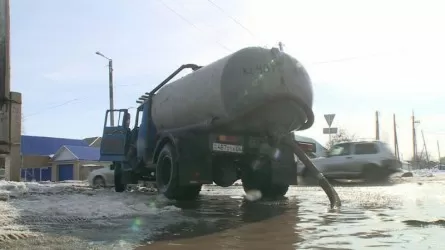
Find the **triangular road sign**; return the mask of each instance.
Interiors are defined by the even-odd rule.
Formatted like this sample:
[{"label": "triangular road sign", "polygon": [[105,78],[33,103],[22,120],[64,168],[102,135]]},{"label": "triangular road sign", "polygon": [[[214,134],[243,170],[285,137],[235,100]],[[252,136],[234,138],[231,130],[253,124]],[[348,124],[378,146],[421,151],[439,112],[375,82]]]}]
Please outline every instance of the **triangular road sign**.
[{"label": "triangular road sign", "polygon": [[325,114],[324,116],[329,127],[331,126],[333,121],[335,117],[335,114]]}]

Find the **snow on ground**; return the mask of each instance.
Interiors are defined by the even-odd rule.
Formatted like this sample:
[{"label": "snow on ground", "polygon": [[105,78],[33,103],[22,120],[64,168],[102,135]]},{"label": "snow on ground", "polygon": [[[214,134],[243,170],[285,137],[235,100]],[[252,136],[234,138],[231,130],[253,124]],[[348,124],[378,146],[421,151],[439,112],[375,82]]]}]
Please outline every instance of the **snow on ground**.
[{"label": "snow on ground", "polygon": [[[61,229],[59,225],[77,228],[81,225],[89,225],[100,228],[104,225],[113,226],[118,220],[140,220],[137,218],[157,218],[166,224],[175,222],[180,216],[181,209],[171,205],[172,203],[162,196],[144,192],[133,192],[117,193],[110,189],[91,189],[86,182],[63,182],[59,183],[43,182],[39,183],[33,182],[10,182],[1,180],[0,185],[0,245],[21,239],[43,237],[52,231]],[[82,232],[76,229],[78,233]]]},{"label": "snow on ground", "polygon": [[423,177],[427,177],[440,176],[445,175],[445,171],[443,170],[438,170],[437,168],[434,168],[430,169],[418,169],[410,171],[412,172],[414,176]]},{"label": "snow on ground", "polygon": [[86,218],[98,218],[156,214],[166,212],[178,211],[180,209],[173,206],[168,206],[168,202],[165,198],[161,196],[138,192],[128,193],[117,193],[111,190],[106,189],[100,190],[91,190],[86,183],[82,182],[44,183],[0,181],[0,196],[5,200],[9,200],[4,204],[0,204],[0,212],[2,207],[9,207],[10,211],[15,211],[21,215],[50,214],[54,216],[76,216]]}]

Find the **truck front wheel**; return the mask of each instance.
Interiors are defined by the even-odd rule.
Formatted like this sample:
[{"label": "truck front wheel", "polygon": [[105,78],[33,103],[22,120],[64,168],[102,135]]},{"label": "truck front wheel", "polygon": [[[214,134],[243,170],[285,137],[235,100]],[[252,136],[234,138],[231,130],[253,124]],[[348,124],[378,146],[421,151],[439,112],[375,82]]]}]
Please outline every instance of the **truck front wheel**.
[{"label": "truck front wheel", "polygon": [[183,200],[192,200],[197,198],[201,190],[201,185],[197,185],[179,186],[178,173],[178,157],[174,147],[168,142],[162,149],[158,156],[156,170],[156,183],[158,192],[162,194],[166,197],[170,199]]}]

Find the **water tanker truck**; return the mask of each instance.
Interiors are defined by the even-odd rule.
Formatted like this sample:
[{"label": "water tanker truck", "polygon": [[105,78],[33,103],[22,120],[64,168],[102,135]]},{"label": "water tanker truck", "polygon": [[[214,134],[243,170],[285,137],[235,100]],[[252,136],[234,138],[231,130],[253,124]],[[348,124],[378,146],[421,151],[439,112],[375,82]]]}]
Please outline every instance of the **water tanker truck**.
[{"label": "water tanker truck", "polygon": [[[136,184],[140,181],[155,182],[158,192],[170,199],[183,200],[195,199],[199,195],[202,185],[214,183],[219,186],[226,187],[233,185],[237,180],[241,180],[245,192],[259,191],[263,198],[274,198],[284,196],[288,190],[289,186],[297,184],[297,169],[294,154],[306,165],[307,172],[316,175],[330,199],[332,204],[338,206],[340,202],[335,191],[313,165],[291,136],[291,131],[302,130],[312,127],[314,119],[312,108],[313,98],[312,84],[304,67],[294,58],[276,48],[268,49],[249,46],[203,67],[192,64],[183,65],[152,90],[139,97],[134,128],[130,129],[130,115],[127,109],[106,110],[100,153],[101,161],[112,161],[114,169],[115,191],[122,192],[126,190],[127,184]],[[193,71],[178,80],[170,81],[185,68]],[[109,125],[111,113],[119,119],[117,124]]]}]

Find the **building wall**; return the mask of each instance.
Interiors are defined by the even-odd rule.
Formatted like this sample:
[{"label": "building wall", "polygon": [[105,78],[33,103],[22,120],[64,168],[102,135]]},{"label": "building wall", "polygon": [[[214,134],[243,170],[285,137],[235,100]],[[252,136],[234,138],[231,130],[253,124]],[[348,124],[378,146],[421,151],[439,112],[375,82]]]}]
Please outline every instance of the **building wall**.
[{"label": "building wall", "polygon": [[24,155],[26,156],[22,156],[22,163],[21,168],[35,168],[46,167],[50,165],[50,158],[47,156],[40,156]]},{"label": "building wall", "polygon": [[56,161],[58,162],[53,162],[51,163],[52,167],[52,180],[50,181],[60,181],[58,180],[59,172],[58,165],[67,164],[73,164],[73,169],[74,173],[73,174],[74,180],[86,180],[89,173],[89,171],[82,170],[80,169],[85,168],[84,165],[88,165],[92,164],[96,165],[100,165],[104,167],[107,167],[111,165],[111,162],[106,162],[86,161]]}]

